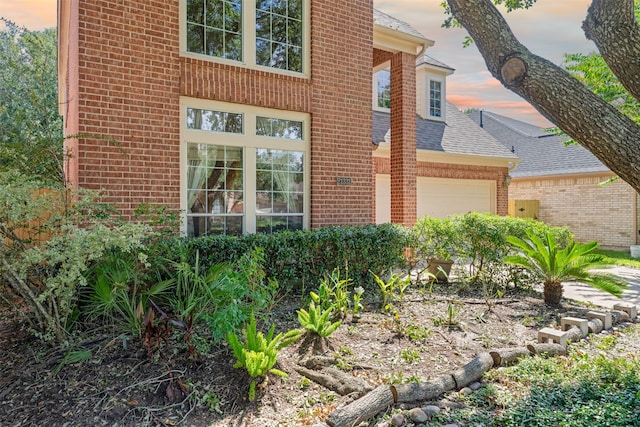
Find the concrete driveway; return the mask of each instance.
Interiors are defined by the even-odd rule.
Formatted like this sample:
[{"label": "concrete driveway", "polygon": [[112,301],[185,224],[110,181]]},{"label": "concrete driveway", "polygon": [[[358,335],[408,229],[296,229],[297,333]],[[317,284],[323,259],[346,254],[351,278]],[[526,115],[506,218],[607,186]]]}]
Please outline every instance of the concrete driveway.
[{"label": "concrete driveway", "polygon": [[621,299],[615,297],[607,293],[598,290],[582,283],[563,283],[565,298],[585,302],[589,302],[598,306],[610,308],[615,304],[619,302],[629,302],[634,304],[640,308],[640,269],[636,269],[622,266],[618,266],[605,270],[625,278],[629,283],[629,287],[624,293]]}]

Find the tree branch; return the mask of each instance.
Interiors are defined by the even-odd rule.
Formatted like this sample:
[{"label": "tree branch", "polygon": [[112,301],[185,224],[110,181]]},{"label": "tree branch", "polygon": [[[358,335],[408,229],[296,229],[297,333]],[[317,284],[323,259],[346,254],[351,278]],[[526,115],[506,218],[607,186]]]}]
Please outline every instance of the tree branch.
[{"label": "tree branch", "polygon": [[634,188],[640,190],[640,141],[640,128],[634,122],[596,95],[562,68],[532,53],[516,39],[503,17],[490,0],[447,0],[454,17],[466,28],[485,60],[488,69],[503,85],[529,102],[544,116],[589,150],[608,167]]},{"label": "tree branch", "polygon": [[605,0],[593,0],[582,27],[587,38],[595,43],[602,57],[627,91],[636,99],[640,101],[640,29],[635,19],[634,6],[634,0],[609,1]]}]

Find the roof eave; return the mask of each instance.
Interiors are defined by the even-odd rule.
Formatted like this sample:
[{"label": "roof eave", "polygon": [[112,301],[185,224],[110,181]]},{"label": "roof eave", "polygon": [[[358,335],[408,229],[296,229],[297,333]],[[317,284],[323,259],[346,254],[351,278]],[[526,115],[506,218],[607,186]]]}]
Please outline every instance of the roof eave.
[{"label": "roof eave", "polygon": [[433,46],[435,42],[426,38],[410,34],[377,24],[374,24],[373,39],[373,47],[382,50],[395,53],[402,52],[417,55],[429,47]]}]

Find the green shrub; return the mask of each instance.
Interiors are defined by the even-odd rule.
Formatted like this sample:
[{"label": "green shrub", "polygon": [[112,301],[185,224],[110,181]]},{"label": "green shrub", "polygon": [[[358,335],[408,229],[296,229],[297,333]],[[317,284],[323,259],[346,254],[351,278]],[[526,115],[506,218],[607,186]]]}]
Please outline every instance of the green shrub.
[{"label": "green shrub", "polygon": [[503,258],[513,250],[505,238],[510,235],[522,238],[526,237],[527,230],[540,237],[550,232],[559,244],[565,244],[572,240],[572,235],[566,227],[553,227],[532,219],[510,217],[484,213],[470,213],[466,214],[454,215],[443,219],[428,217],[420,218],[412,229],[409,240],[416,256],[424,262],[429,258],[455,259],[457,264],[466,264],[469,268],[459,272],[459,279],[473,283],[498,284],[503,287],[509,284],[524,285],[528,284],[527,275],[523,273],[522,269],[504,265]]},{"label": "green shrub", "polygon": [[145,223],[124,222],[119,220],[110,207],[101,203],[91,194],[72,194],[71,190],[60,188],[44,188],[40,183],[18,175],[2,174],[0,178],[0,268],[3,288],[24,300],[32,308],[26,315],[34,334],[45,340],[62,342],[66,340],[68,328],[77,314],[79,290],[87,284],[86,275],[90,265],[112,251],[138,254],[146,241],[155,232]]},{"label": "green shrub", "polygon": [[219,235],[194,238],[184,238],[170,239],[158,243],[155,250],[169,259],[175,260],[176,254],[186,253],[192,262],[196,252],[200,252],[202,267],[221,262],[234,262],[254,248],[261,248],[264,253],[264,270],[267,277],[276,278],[283,288],[302,290],[310,285],[315,285],[319,278],[329,275],[336,269],[348,267],[348,278],[356,285],[373,284],[368,270],[380,275],[393,269],[404,265],[404,250],[408,245],[408,234],[403,227],[390,224],[382,225],[348,226],[332,226],[314,230],[282,231],[268,235],[264,234],[250,234],[239,236],[223,236]]}]

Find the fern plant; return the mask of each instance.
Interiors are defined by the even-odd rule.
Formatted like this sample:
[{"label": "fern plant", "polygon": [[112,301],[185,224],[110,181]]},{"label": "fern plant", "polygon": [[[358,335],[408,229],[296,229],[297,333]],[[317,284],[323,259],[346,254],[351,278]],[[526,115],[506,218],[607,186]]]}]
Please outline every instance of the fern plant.
[{"label": "fern plant", "polygon": [[301,309],[297,311],[299,323],[305,330],[320,337],[325,338],[332,334],[341,324],[341,321],[331,322],[330,320],[332,312],[332,309],[323,310],[322,307],[316,307],[315,303],[312,301],[309,306],[309,310]]},{"label": "fern plant", "polygon": [[297,329],[292,330],[285,333],[280,333],[274,337],[275,325],[271,326],[266,336],[257,330],[256,317],[252,314],[246,328],[243,333],[243,343],[236,334],[232,333],[227,334],[227,341],[231,348],[236,359],[235,368],[244,368],[252,379],[250,384],[249,395],[249,400],[254,401],[256,393],[256,387],[258,380],[266,379],[268,373],[281,377],[287,377],[286,373],[275,368],[279,351],[297,341],[301,335],[301,331]]}]

